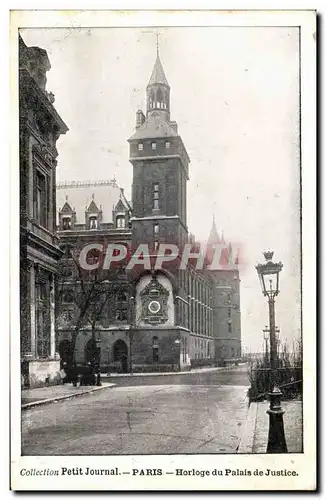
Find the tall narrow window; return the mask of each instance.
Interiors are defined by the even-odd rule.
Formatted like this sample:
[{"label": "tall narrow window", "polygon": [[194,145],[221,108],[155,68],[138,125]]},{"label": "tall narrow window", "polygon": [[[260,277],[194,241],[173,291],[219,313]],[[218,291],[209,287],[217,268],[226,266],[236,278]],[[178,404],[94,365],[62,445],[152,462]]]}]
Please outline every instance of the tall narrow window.
[{"label": "tall narrow window", "polygon": [[154,142],[151,144],[152,150],[156,150],[156,142]]},{"label": "tall narrow window", "polygon": [[156,223],[154,225],[154,234],[158,235],[157,234],[159,233],[159,225],[160,224]]},{"label": "tall narrow window", "polygon": [[158,184],[154,184],[153,187],[153,208],[155,209],[159,209],[159,186]]},{"label": "tall narrow window", "polygon": [[89,228],[92,229],[97,229],[98,225],[98,220],[96,216],[93,216],[89,217]]},{"label": "tall narrow window", "polygon": [[170,148],[170,142],[167,141],[165,144],[165,148],[168,149]]},{"label": "tall narrow window", "polygon": [[63,217],[62,222],[62,226],[63,230],[70,230],[71,228],[71,218],[69,217]]},{"label": "tall narrow window", "polygon": [[139,143],[138,145],[138,149],[139,151],[143,151],[143,143]]},{"label": "tall narrow window", "polygon": [[128,318],[128,306],[127,295],[126,293],[122,291],[118,291],[116,295],[116,320],[119,321],[126,321]]},{"label": "tall narrow window", "polygon": [[38,172],[37,171],[36,178],[36,220],[39,225],[46,227],[47,214],[46,195],[46,185],[45,176]]},{"label": "tall narrow window", "polygon": [[116,224],[117,228],[125,228],[125,217],[121,216],[116,218]]}]

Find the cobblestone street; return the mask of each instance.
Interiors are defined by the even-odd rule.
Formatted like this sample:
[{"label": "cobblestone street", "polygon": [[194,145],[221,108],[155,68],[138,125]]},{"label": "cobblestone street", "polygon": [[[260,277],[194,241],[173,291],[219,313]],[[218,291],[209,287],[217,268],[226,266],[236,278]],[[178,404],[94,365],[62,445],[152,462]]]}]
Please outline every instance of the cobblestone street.
[{"label": "cobblestone street", "polygon": [[[236,451],[247,412],[247,367],[244,366],[223,371],[198,374],[176,375],[173,385],[173,376],[139,377],[120,379],[121,385],[77,398],[27,410],[22,415],[22,453],[29,455],[81,455],[146,454],[211,453],[231,453]],[[141,377],[141,383],[147,385],[138,385]]]}]

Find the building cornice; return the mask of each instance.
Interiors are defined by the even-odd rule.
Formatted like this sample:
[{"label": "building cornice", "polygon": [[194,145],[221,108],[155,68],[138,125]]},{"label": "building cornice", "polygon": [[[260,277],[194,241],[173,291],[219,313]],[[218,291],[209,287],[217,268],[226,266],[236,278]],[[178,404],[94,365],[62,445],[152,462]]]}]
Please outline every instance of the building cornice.
[{"label": "building cornice", "polygon": [[59,259],[63,256],[63,253],[58,246],[55,245],[50,243],[42,238],[31,231],[26,231],[28,237],[27,244],[28,246],[32,245],[33,246],[37,249],[38,248],[46,252],[49,256],[53,257],[58,260]]},{"label": "building cornice", "polygon": [[20,78],[29,84],[36,95],[44,107],[48,112],[51,116],[60,130],[60,134],[65,134],[69,129],[58,113],[53,105],[43,90],[39,86],[32,77],[28,71],[24,67],[19,69],[20,74]]},{"label": "building cornice", "polygon": [[100,236],[103,237],[111,236],[115,238],[120,237],[118,238],[123,238],[130,239],[132,234],[131,231],[119,231],[115,229],[92,230],[88,229],[79,229],[77,230],[57,230],[57,234],[60,239],[61,240],[66,238],[87,237],[93,236],[96,237]]}]

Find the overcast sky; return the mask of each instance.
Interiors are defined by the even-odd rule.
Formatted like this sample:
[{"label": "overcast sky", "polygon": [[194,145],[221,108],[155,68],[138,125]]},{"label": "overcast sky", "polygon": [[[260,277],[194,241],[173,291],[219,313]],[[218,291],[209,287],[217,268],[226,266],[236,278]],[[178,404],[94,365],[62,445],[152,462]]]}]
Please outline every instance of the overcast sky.
[{"label": "overcast sky", "polygon": [[[293,339],[300,337],[300,278],[299,171],[299,32],[297,28],[249,28],[206,28],[159,28],[160,55],[171,90],[171,119],[178,121],[179,131],[191,159],[188,187],[188,228],[200,240],[207,240],[214,213],[219,232],[224,230],[225,238],[242,245],[246,265],[241,270],[242,345],[254,351],[262,348],[262,329],[268,322],[268,307],[262,295],[254,265],[263,260],[262,251],[275,250],[275,260],[284,262],[280,280],[281,293],[276,300],[276,324],[281,328],[281,339],[287,339],[291,348]],[[75,29],[23,29],[21,33],[27,45],[37,45],[47,50],[52,67],[48,74],[47,89],[55,94],[55,107],[71,130],[58,141],[59,160],[56,180],[83,180],[110,179],[115,175],[119,184],[130,198],[133,166],[128,162],[128,139],[134,131],[135,113],[138,108],[146,109],[145,90],[156,58],[156,34],[149,28],[113,28]]]}]

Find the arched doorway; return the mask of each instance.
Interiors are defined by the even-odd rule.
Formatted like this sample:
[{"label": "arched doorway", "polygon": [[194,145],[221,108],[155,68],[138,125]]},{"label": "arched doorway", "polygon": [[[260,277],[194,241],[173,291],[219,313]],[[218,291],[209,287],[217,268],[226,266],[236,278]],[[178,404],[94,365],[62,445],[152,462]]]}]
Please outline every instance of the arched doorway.
[{"label": "arched doorway", "polygon": [[113,361],[115,362],[119,362],[120,364],[120,369],[122,373],[127,373],[128,371],[128,349],[126,344],[123,340],[119,339],[114,343],[113,348]]}]

